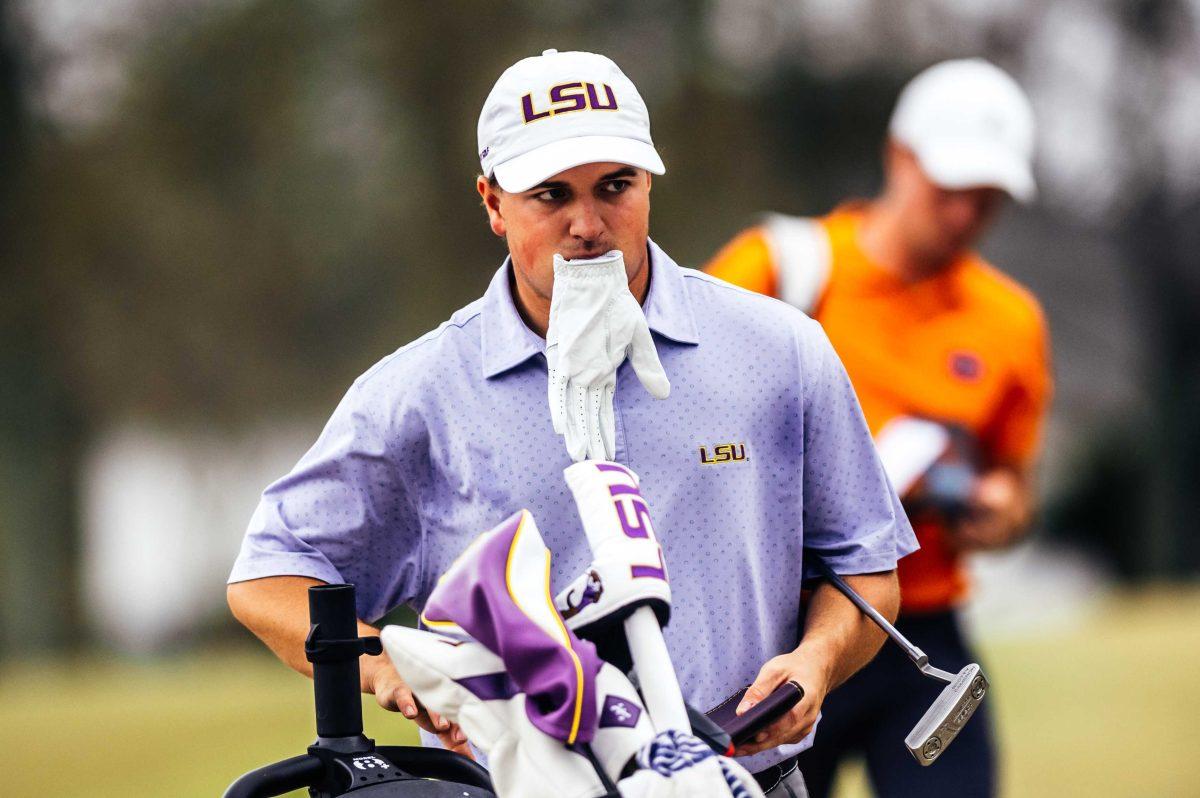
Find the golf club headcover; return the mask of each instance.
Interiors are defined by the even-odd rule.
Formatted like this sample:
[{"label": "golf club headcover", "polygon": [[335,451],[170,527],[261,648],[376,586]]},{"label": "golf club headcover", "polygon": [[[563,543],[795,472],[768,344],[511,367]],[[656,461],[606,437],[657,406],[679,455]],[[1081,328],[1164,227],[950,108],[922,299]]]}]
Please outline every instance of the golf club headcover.
[{"label": "golf club headcover", "polygon": [[[528,696],[520,691],[505,669],[505,663],[481,644],[399,626],[387,626],[380,635],[385,649],[398,671],[424,705],[462,727],[470,742],[485,752],[496,793],[501,798],[594,798],[605,794],[604,788],[589,759],[541,730],[530,721]],[[592,714],[597,720],[591,744],[592,751],[611,780],[616,783],[627,764],[653,739],[654,731],[631,682],[613,666],[604,663],[596,677],[595,703]]]},{"label": "golf club headcover", "polygon": [[544,733],[569,744],[590,742],[597,725],[595,679],[602,665],[593,645],[569,632],[548,595],[551,556],[530,513],[524,509],[477,538],[438,581],[420,618],[429,629],[464,632],[498,657],[518,690],[528,696],[525,708],[530,722]]},{"label": "golf club headcover", "polygon": [[647,605],[653,608],[661,626],[669,616],[670,589],[667,582],[659,579],[634,578],[631,574],[633,565],[639,555],[637,546],[615,547],[625,549],[623,558],[594,561],[585,572],[555,597],[555,604],[568,628],[581,638],[594,644],[601,658],[628,672],[632,664],[622,623],[636,608]]},{"label": "golf club headcover", "polygon": [[[635,585],[641,580],[650,586],[661,582],[660,588],[667,586],[667,574],[662,549],[658,544],[647,503],[640,491],[638,477],[632,470],[616,462],[585,461],[565,468],[564,475],[574,498],[595,562],[614,562]],[[657,616],[651,606],[634,604],[620,624],[647,708],[659,732],[669,730],[690,731],[686,708],[662,632],[665,619]],[[669,602],[669,592],[660,593]]]},{"label": "golf club headcover", "polygon": [[633,471],[618,463],[602,461],[585,461],[568,467],[564,474],[575,500],[594,558],[587,572],[559,594],[555,601],[569,628],[586,637],[593,626],[605,626],[628,615],[634,608],[650,605],[664,627],[669,620],[671,594],[662,552],[651,521],[647,503],[640,493],[638,477]]}]

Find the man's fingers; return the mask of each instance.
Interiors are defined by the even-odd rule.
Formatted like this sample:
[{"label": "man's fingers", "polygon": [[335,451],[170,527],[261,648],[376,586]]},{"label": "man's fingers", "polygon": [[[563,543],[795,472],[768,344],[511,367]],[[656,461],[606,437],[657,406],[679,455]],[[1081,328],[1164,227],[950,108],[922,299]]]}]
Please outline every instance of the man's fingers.
[{"label": "man's fingers", "polygon": [[771,659],[763,666],[754,682],[746,692],[734,713],[740,715],[767,697],[772,691],[786,680],[786,672],[775,659]]},{"label": "man's fingers", "polygon": [[439,739],[447,749],[471,759],[475,759],[465,736],[457,725],[453,725],[450,731],[439,735]]},{"label": "man's fingers", "polygon": [[437,713],[428,709],[418,701],[416,701],[416,707],[417,712],[416,716],[412,718],[417,725],[425,731],[441,736],[450,731],[451,723]]},{"label": "man's fingers", "polygon": [[810,733],[816,721],[816,713],[802,704],[788,712],[785,716],[758,733],[752,740],[736,747],[735,756],[748,756],[783,745],[798,742]]},{"label": "man's fingers", "polygon": [[[747,756],[803,739],[814,727],[824,695],[819,679],[815,679],[816,687],[805,691],[801,700],[780,718],[761,731],[752,739],[736,747],[735,756]],[[803,669],[804,662],[797,659],[795,655],[782,655],[767,662],[737,709],[738,715],[762,700],[787,679],[795,679],[802,685],[810,681]]]},{"label": "man's fingers", "polygon": [[773,748],[782,743],[785,718],[772,724],[768,727],[760,731],[749,741],[738,747],[737,755],[749,755]]},{"label": "man's fingers", "polygon": [[456,724],[448,723],[444,731],[439,731],[438,736],[445,747],[452,749],[456,747],[463,746],[466,742],[465,734],[461,730]]},{"label": "man's fingers", "polygon": [[385,710],[400,713],[410,720],[416,720],[419,714],[419,704],[407,686],[398,683],[379,692],[375,695],[378,704]]},{"label": "man's fingers", "polygon": [[775,740],[777,745],[797,742],[805,737],[812,730],[816,720],[816,713],[801,705],[799,705],[766,730],[768,740]]},{"label": "man's fingers", "polygon": [[439,734],[443,732],[449,732],[451,725],[449,721],[437,713],[430,710],[428,714],[435,731],[439,732]]},{"label": "man's fingers", "polygon": [[400,707],[402,688],[391,688],[383,691],[376,691],[375,696],[376,700],[380,707],[388,711],[399,711]]},{"label": "man's fingers", "polygon": [[442,716],[430,711],[428,715],[433,727],[432,731],[436,734],[443,746],[447,749],[468,757],[474,759],[465,733],[458,724],[452,723]]},{"label": "man's fingers", "polygon": [[436,713],[431,712],[423,712],[415,719],[420,728],[437,736],[444,748],[474,759],[466,735],[458,725],[451,723]]}]

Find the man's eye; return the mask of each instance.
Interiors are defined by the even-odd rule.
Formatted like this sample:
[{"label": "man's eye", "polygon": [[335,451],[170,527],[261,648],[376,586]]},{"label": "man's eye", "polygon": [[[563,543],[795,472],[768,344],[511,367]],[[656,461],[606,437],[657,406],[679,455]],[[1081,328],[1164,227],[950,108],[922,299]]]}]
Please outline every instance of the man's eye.
[{"label": "man's eye", "polygon": [[552,188],[536,193],[533,197],[541,202],[552,202],[559,201],[565,198],[566,194],[564,190],[560,188]]},{"label": "man's eye", "polygon": [[630,181],[624,179],[608,180],[604,185],[604,191],[608,193],[621,193],[630,185]]}]

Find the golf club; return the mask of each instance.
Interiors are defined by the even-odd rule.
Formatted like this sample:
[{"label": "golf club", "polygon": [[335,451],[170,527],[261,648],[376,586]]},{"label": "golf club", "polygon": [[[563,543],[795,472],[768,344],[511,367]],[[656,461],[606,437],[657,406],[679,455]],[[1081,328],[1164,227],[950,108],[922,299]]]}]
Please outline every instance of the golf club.
[{"label": "golf club", "polygon": [[905,738],[905,746],[921,766],[929,766],[939,758],[972,716],[984,697],[990,684],[977,663],[967,664],[956,675],[934,667],[925,653],[905,637],[885,618],[838,576],[828,565],[818,558],[814,559],[823,576],[851,601],[905,651],[909,658],[925,676],[946,683],[946,687]]}]

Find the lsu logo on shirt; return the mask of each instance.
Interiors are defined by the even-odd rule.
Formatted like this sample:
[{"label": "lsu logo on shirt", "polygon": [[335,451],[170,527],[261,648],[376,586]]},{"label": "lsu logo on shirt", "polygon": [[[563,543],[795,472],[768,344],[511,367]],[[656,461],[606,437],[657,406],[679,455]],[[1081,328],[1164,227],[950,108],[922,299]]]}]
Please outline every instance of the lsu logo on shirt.
[{"label": "lsu logo on shirt", "polygon": [[744,443],[725,443],[715,445],[712,449],[711,456],[707,446],[699,446],[700,464],[705,465],[713,465],[725,463],[747,461],[746,448]]},{"label": "lsu logo on shirt", "polygon": [[[578,111],[590,110],[611,111],[618,110],[618,105],[612,88],[607,84],[595,84],[590,82],[577,81],[555,85],[548,90],[548,107],[543,111],[535,111],[533,93],[528,93],[521,97],[523,118],[526,124],[556,115]],[[605,96],[601,99],[601,90]]]}]

